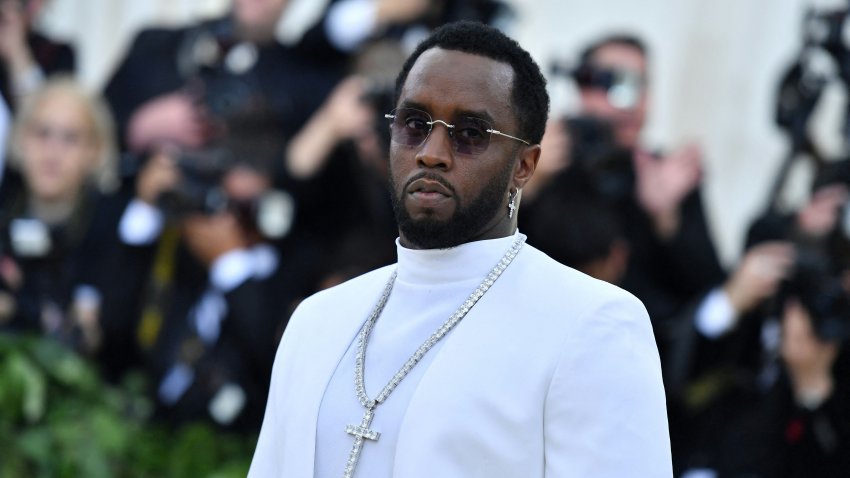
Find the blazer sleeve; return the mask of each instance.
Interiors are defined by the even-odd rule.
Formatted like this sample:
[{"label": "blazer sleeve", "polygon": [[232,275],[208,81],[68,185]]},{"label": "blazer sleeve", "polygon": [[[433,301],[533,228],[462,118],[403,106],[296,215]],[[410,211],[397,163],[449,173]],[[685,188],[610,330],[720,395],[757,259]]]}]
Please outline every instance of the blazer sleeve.
[{"label": "blazer sleeve", "polygon": [[551,380],[544,409],[545,478],[617,478],[627,476],[639,476],[645,478],[672,478],[672,464],[663,385],[658,354],[648,316],[642,304],[632,296],[624,296],[599,307],[587,317],[578,320],[585,321],[579,332],[567,339],[558,365]]},{"label": "blazer sleeve", "polygon": [[[278,375],[273,370],[270,390],[261,429],[248,474],[248,478],[271,478],[281,476],[279,461],[282,444],[279,435],[280,426],[277,411],[280,404],[277,389],[280,385]],[[280,356],[275,360],[275,369],[277,369]],[[278,349],[278,357],[281,349]]]}]

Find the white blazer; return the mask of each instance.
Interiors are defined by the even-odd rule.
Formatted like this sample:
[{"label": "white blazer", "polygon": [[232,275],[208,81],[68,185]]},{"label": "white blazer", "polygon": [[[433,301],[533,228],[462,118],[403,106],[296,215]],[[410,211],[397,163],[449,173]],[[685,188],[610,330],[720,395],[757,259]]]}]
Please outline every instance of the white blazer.
[{"label": "white blazer", "polygon": [[[629,293],[560,265],[527,244],[497,283],[450,335],[419,382],[400,427],[392,475],[401,478],[556,478],[668,478],[672,476],[668,428],[658,354],[648,316],[642,304]],[[276,358],[265,418],[248,478],[313,478],[318,411],[328,382],[393,270],[387,266],[306,299],[291,319]],[[361,319],[340,323],[339,315]],[[471,320],[474,314],[483,314],[488,320]],[[344,307],[346,314],[327,313]]]}]

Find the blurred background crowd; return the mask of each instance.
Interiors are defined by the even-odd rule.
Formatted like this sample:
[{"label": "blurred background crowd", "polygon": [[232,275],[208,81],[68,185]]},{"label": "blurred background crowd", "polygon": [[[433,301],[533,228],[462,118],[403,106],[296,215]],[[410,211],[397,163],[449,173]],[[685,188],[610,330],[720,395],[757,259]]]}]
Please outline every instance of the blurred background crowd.
[{"label": "blurred background crowd", "polygon": [[[699,17],[699,7],[656,0],[641,14],[631,2],[535,2],[484,0],[252,0],[171,2],[172,22],[148,14],[158,2],[0,0],[0,338],[44,336],[94,365],[102,382],[121,385],[129,374],[140,374],[152,408],[148,419],[174,429],[201,421],[216,429],[251,437],[259,431],[276,346],[292,310],[305,296],[395,260],[395,222],[386,186],[389,127],[384,115],[393,109],[394,78],[408,52],[429,30],[450,20],[471,19],[501,27],[531,49],[550,81],[554,102],[535,179],[522,191],[520,229],[532,244],[561,262],[631,291],[647,304],[662,357],[676,477],[850,477],[850,235],[847,88],[850,83],[850,20],[847,3],[787,1],[771,15],[749,7],[704,17],[705,24],[726,25],[738,35],[714,48],[709,34],[700,53],[715,56],[669,62],[671,18]],[[731,101],[722,117],[697,119],[678,110]],[[758,20],[775,27],[779,10],[793,27],[773,31],[777,47],[771,50]],[[704,79],[674,89],[672,63]],[[711,77],[731,77],[736,92],[725,95],[705,85]],[[744,139],[764,136],[764,130],[782,139],[778,147],[758,149]],[[32,411],[15,416],[22,424],[0,424],[0,435],[38,421]],[[723,61],[731,48],[754,53],[751,59]],[[753,116],[748,97],[758,98],[770,113]],[[763,73],[764,57],[781,58],[780,66]],[[115,28],[132,24],[138,27],[119,36]],[[0,407],[15,402],[0,390]]]}]

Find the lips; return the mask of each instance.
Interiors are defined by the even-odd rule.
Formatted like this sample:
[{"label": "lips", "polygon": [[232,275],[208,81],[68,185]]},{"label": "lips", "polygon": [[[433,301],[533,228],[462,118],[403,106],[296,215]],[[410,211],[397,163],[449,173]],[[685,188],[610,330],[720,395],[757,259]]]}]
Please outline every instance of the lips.
[{"label": "lips", "polygon": [[450,189],[439,181],[426,178],[421,178],[413,181],[408,185],[407,190],[408,194],[415,195],[431,196],[438,195],[445,197],[451,197],[452,193]]},{"label": "lips", "polygon": [[432,218],[434,214],[441,216],[451,213],[449,212],[454,209],[454,194],[450,185],[443,178],[430,175],[421,177],[411,180],[405,189],[405,198],[406,209],[415,219],[420,214],[424,214]]}]

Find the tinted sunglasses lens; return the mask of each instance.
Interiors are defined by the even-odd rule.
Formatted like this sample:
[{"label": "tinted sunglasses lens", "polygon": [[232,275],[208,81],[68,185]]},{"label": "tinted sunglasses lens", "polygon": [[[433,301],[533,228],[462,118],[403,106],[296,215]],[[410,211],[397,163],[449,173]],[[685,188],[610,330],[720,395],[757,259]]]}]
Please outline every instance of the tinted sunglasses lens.
[{"label": "tinted sunglasses lens", "polygon": [[413,146],[419,146],[424,142],[430,131],[431,127],[430,123],[431,119],[427,113],[418,110],[406,108],[399,108],[392,113],[394,117],[391,124],[391,137],[392,141],[402,145]]},{"label": "tinted sunglasses lens", "polygon": [[487,122],[481,119],[472,117],[459,117],[455,123],[455,127],[452,132],[454,148],[457,153],[468,155],[477,155],[483,153],[488,147],[491,134],[487,131],[492,128]]}]

